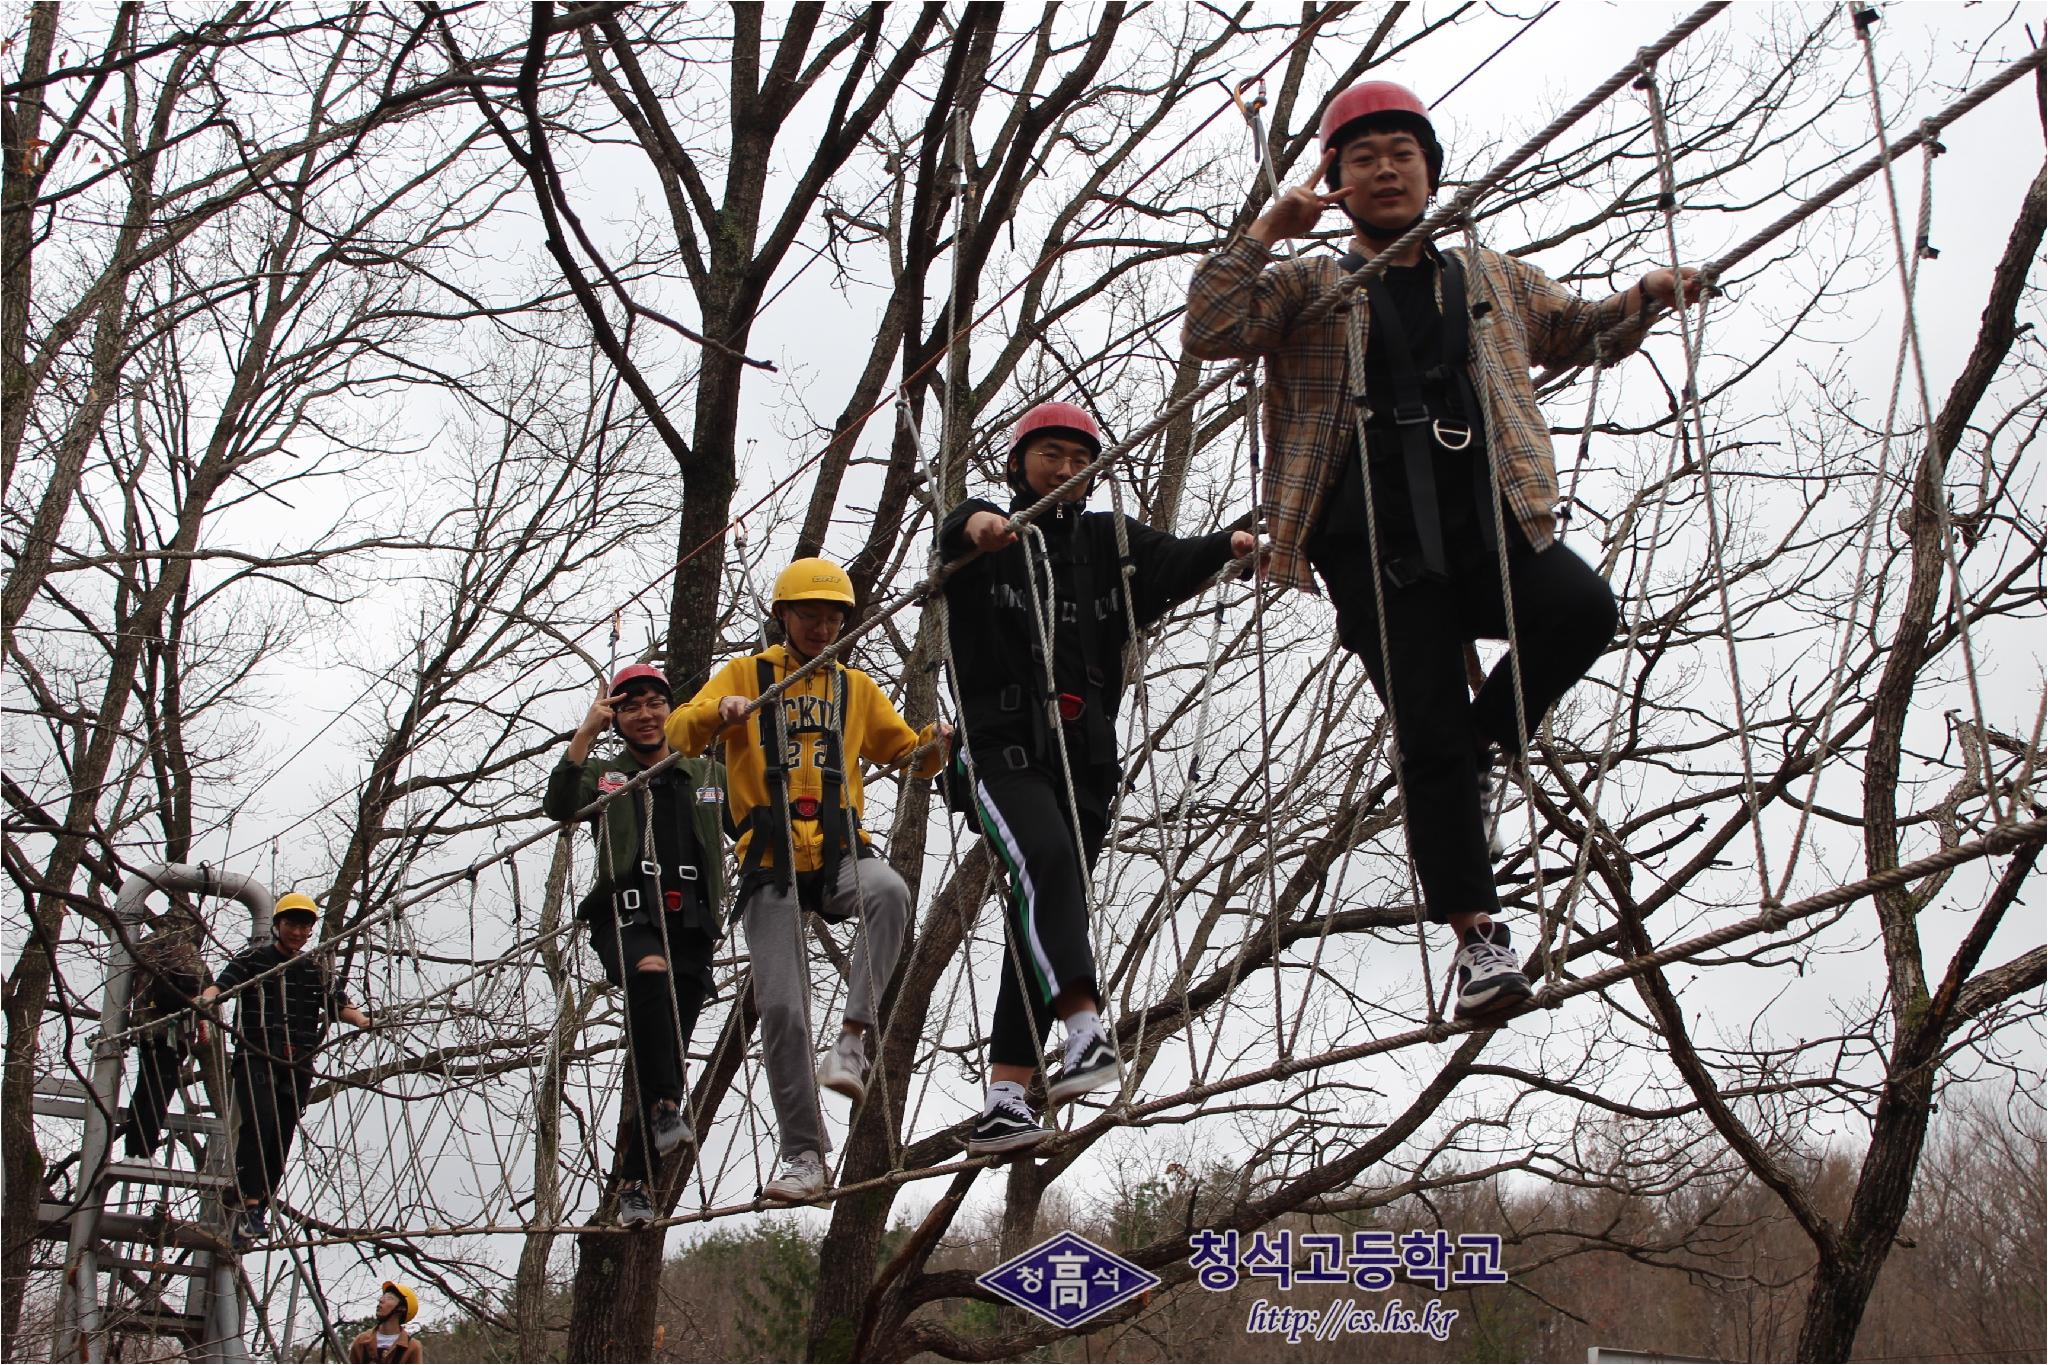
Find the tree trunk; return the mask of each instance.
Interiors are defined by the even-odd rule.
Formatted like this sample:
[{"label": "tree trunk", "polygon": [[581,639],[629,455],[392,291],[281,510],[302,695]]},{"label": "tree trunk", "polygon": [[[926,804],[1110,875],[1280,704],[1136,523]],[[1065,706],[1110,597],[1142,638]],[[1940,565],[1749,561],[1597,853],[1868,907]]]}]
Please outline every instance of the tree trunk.
[{"label": "tree trunk", "polygon": [[[1848,1214],[1840,1230],[1839,1256],[1821,1258],[1801,1326],[1797,1355],[1800,1360],[1843,1360],[1849,1357],[1873,1289],[1907,1212],[1932,1109],[1937,1060],[1944,1038],[1941,1020],[1932,1018],[1916,921],[1919,908],[1912,887],[1877,892],[1875,899],[1884,938],[1894,1033],[1885,1083]],[[1910,522],[1913,545],[1907,598],[1878,691],[1863,799],[1867,869],[1873,873],[1899,866],[1897,799],[1904,731],[1945,575],[1947,519],[1938,514],[1947,495],[1943,477],[1947,462],[2016,337],[2016,311],[2029,268],[2039,252],[2044,230],[2044,174],[2036,174],[1997,268],[1974,348],[1934,424],[1915,480]]]},{"label": "tree trunk", "polygon": [[577,987],[563,960],[561,941],[556,937],[572,865],[573,829],[565,829],[558,838],[548,873],[537,931],[540,939],[542,964],[556,999],[554,1031],[534,1097],[535,1122],[533,1228],[526,1236],[517,1268],[512,1309],[521,1359],[537,1361],[546,1358],[547,1325],[544,1308],[547,1291],[547,1265],[561,1218],[558,1162],[564,1081],[564,1057],[572,1046],[580,1019]]}]

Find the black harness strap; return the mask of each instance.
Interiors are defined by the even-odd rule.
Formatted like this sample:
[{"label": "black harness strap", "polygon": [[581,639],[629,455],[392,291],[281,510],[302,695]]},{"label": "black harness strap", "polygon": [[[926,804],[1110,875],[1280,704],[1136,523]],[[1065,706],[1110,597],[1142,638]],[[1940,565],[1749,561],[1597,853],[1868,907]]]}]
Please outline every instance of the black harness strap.
[{"label": "black harness strap", "polygon": [[[750,811],[738,825],[739,833],[750,834],[747,853],[741,864],[742,881],[770,882],[786,893],[796,884],[793,819],[818,819],[823,830],[822,880],[828,887],[836,877],[842,857],[858,837],[858,816],[847,806],[843,733],[847,688],[845,668],[835,663],[830,668],[829,716],[824,724],[789,727],[782,701],[762,710],[758,725],[769,804]],[[793,809],[789,791],[789,739],[802,734],[818,734],[822,794],[815,811],[807,815]],[[757,659],[757,696],[766,694],[775,684],[774,663],[764,655]],[[779,850],[773,870],[766,867],[766,842],[772,839]]]},{"label": "black harness strap", "polygon": [[[1464,454],[1480,430],[1480,413],[1468,372],[1470,349],[1469,316],[1463,270],[1456,258],[1432,251],[1429,256],[1441,269],[1441,310],[1444,326],[1442,363],[1425,371],[1417,366],[1412,342],[1388,290],[1378,277],[1365,285],[1372,327],[1382,340],[1394,397],[1392,416],[1401,448],[1413,519],[1425,573],[1444,579],[1449,573],[1434,464],[1439,450]],[[1432,407],[1425,381],[1435,382],[1447,397],[1448,413]],[[1485,513],[1484,481],[1480,481],[1481,524],[1490,536],[1492,518]],[[1366,263],[1355,251],[1343,259],[1348,272]]]}]

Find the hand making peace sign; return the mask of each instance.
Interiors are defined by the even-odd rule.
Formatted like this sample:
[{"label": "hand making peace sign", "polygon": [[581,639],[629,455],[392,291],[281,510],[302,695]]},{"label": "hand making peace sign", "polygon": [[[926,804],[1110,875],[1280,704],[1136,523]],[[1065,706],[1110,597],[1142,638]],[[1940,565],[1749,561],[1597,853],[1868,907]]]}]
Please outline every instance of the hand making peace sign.
[{"label": "hand making peace sign", "polygon": [[1319,190],[1337,154],[1337,149],[1332,147],[1325,150],[1314,169],[1304,181],[1284,191],[1248,230],[1249,235],[1269,245],[1306,234],[1315,228],[1325,210],[1350,196],[1351,186],[1327,191]]}]

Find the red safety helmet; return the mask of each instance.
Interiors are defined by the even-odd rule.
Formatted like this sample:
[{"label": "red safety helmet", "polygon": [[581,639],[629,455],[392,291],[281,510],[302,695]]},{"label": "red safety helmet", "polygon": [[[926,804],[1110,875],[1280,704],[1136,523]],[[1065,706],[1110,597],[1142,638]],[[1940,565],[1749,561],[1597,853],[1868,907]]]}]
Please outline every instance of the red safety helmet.
[{"label": "red safety helmet", "polygon": [[1028,437],[1050,431],[1060,431],[1080,439],[1089,446],[1091,457],[1101,452],[1101,433],[1093,417],[1078,405],[1054,401],[1041,403],[1028,410],[1020,419],[1013,431],[1010,452],[1013,458],[1020,450]]},{"label": "red safety helmet", "polygon": [[[1320,143],[1325,150],[1343,145],[1355,125],[1369,120],[1413,132],[1423,149],[1432,193],[1439,187],[1444,159],[1443,149],[1437,138],[1427,106],[1408,88],[1392,81],[1366,81],[1337,93],[1326,106],[1320,124]],[[1339,167],[1333,162],[1327,175],[1332,189],[1339,183]]]},{"label": "red safety helmet", "polygon": [[612,695],[619,694],[634,682],[645,680],[657,684],[666,696],[670,691],[670,685],[666,676],[659,668],[643,663],[635,663],[620,669],[612,678],[609,690]]},{"label": "red safety helmet", "polygon": [[1076,439],[1088,447],[1091,459],[1100,454],[1102,443],[1101,432],[1094,418],[1078,405],[1055,400],[1035,405],[1021,417],[1013,430],[1007,465],[1008,478],[1011,486],[1021,492],[1027,489],[1019,458],[1028,439],[1039,434],[1056,433]]}]

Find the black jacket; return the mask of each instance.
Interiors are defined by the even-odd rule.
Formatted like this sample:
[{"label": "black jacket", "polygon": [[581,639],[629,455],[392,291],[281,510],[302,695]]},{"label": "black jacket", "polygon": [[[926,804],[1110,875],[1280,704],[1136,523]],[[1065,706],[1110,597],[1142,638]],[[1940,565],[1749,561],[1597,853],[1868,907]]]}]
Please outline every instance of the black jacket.
[{"label": "black jacket", "polygon": [[[1035,523],[1044,534],[1046,555],[1041,557],[1026,538],[996,553],[979,556],[946,582],[950,636],[966,735],[977,756],[1020,745],[1037,762],[1055,761],[1049,744],[1042,628],[1034,619],[1026,563],[1036,562],[1040,603],[1057,599],[1054,670],[1058,692],[1081,698],[1080,716],[1063,727],[1074,759],[1088,767],[1113,769],[1117,764],[1115,721],[1127,680],[1122,675],[1122,651],[1129,635],[1113,512],[1086,512],[1064,504]],[[1139,628],[1151,625],[1195,591],[1230,560],[1230,531],[1181,539],[1126,517],[1123,522],[1131,561],[1132,606]],[[952,509],[939,530],[941,554],[949,561],[968,551],[965,523],[976,512],[1005,513],[992,502],[974,498]],[[1011,515],[1037,499],[1020,495],[1012,503]]]},{"label": "black jacket", "polygon": [[[248,947],[229,960],[214,983],[237,1002],[236,1038],[239,1052],[267,1062],[309,1065],[328,1026],[349,1003],[323,962],[308,953],[287,956],[273,943]],[[260,977],[256,985],[243,984]]]}]

